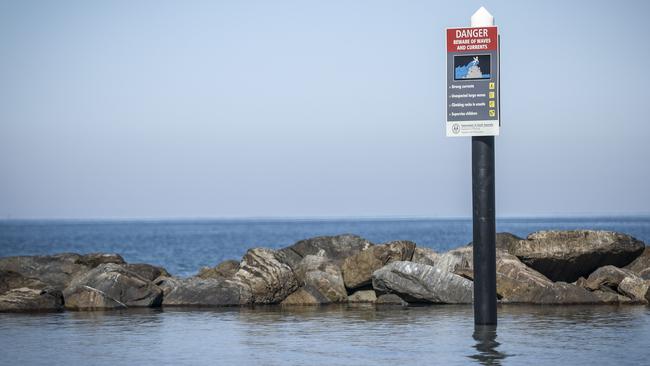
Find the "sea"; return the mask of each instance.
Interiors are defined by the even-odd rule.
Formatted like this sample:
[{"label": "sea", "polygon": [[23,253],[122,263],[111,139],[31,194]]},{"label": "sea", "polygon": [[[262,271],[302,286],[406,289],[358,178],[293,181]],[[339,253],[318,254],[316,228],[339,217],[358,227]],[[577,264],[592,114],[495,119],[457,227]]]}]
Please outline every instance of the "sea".
[{"label": "sea", "polygon": [[[472,305],[394,306],[332,305],[318,307],[283,308],[276,306],[207,309],[201,308],[128,309],[121,311],[0,314],[0,365],[56,365],[60,364],[105,365],[137,364],[148,365],[462,365],[468,364],[503,365],[650,365],[650,306],[547,306],[499,305],[497,327],[474,327]],[[309,237],[349,233],[359,235],[375,243],[397,240],[410,240],[440,252],[464,245],[472,240],[472,219],[400,219],[273,219],[97,221],[93,220],[10,220],[0,221],[0,256],[103,252],[120,253],[128,263],[149,263],[163,266],[175,276],[192,276],[203,266],[213,266],[226,259],[238,259],[251,247],[282,248]],[[497,219],[497,232],[509,232],[522,237],[539,230],[597,229],[624,232],[650,244],[650,216],[633,217],[509,218]]]}]

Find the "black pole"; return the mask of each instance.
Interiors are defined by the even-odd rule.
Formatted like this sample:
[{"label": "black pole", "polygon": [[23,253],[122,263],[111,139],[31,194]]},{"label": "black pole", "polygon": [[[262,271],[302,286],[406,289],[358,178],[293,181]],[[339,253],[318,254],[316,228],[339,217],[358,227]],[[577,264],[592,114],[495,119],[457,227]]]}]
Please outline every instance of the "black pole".
[{"label": "black pole", "polygon": [[496,240],[495,205],[495,169],[494,136],[481,136],[472,138],[472,184],[473,206],[473,255],[474,289],[474,313],[475,325],[497,325],[496,269]]}]

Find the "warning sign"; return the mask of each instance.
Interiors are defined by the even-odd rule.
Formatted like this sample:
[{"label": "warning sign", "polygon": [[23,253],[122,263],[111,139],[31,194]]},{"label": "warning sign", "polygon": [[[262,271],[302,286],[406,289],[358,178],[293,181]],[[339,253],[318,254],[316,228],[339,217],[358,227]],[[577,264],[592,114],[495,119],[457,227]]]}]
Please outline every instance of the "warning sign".
[{"label": "warning sign", "polygon": [[499,42],[497,26],[491,27],[453,28],[447,29],[447,118],[446,129],[448,137],[498,135],[500,126],[499,115]]}]

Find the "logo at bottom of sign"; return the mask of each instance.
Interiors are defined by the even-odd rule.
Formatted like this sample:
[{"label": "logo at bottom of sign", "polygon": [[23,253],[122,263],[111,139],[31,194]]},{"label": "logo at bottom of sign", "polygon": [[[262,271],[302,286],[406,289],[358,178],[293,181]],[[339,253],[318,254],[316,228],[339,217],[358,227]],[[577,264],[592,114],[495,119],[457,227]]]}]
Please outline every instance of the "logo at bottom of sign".
[{"label": "logo at bottom of sign", "polygon": [[458,123],[454,123],[452,126],[452,131],[455,135],[456,134],[460,133],[460,125]]}]

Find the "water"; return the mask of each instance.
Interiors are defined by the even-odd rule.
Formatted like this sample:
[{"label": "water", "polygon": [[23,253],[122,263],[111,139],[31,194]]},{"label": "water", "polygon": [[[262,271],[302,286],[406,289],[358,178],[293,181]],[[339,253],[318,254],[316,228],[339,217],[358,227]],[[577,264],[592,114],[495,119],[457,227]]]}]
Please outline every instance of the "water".
[{"label": "water", "polygon": [[138,310],[103,312],[72,312],[28,315],[0,314],[0,364],[33,365],[72,364],[115,365],[125,364],[262,365],[456,365],[473,364],[498,365],[647,365],[650,354],[647,343],[650,338],[650,308],[641,306],[542,307],[536,306],[502,306],[499,310],[500,323],[496,331],[474,332],[471,306],[437,306],[406,308],[377,308],[370,306],[326,306],[328,307],[284,310],[278,308],[199,310]]},{"label": "water", "polygon": [[[645,365],[650,358],[650,306],[499,306],[499,328],[474,330],[471,306],[386,307],[338,305],[330,306],[283,309],[278,307],[204,309],[131,309],[122,311],[27,314],[0,314],[0,365],[82,364],[105,365],[135,364],[315,365],[455,365],[473,364],[498,365],[612,365]],[[200,266],[213,265],[226,258],[240,258],[248,247],[260,246],[279,248],[310,236],[355,233],[377,243],[397,239],[407,239],[441,252],[471,241],[471,222],[467,220],[233,220],[212,221],[137,222],[11,221],[0,222],[0,256],[100,251],[121,253],[128,262],[158,263],[177,275],[192,275]],[[650,218],[516,219],[498,220],[498,229],[524,236],[536,230],[589,228],[622,231],[650,243]]]}]

